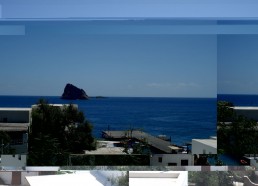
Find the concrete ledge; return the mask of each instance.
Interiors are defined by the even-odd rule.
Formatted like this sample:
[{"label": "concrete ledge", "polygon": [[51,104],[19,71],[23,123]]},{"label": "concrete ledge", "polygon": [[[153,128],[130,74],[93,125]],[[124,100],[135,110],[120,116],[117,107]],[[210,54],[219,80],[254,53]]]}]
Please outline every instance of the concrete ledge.
[{"label": "concrete ledge", "polygon": [[129,177],[132,178],[178,178],[180,174],[179,172],[172,172],[156,171],[130,171],[129,173]]}]

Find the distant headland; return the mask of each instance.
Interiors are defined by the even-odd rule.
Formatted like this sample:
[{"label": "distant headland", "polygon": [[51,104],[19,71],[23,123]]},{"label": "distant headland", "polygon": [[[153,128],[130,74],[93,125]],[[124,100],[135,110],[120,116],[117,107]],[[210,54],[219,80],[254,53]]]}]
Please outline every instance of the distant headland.
[{"label": "distant headland", "polygon": [[85,100],[89,99],[89,97],[84,90],[77,87],[73,85],[68,83],[65,87],[64,90],[63,95],[62,93],[61,99],[75,100],[79,99],[80,100]]}]

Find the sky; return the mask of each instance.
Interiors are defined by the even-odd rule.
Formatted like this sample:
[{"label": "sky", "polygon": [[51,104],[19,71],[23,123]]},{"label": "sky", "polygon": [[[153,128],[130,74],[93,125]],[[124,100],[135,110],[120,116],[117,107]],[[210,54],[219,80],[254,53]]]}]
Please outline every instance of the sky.
[{"label": "sky", "polygon": [[39,21],[16,22],[12,21],[1,24],[19,26],[18,33],[8,35],[0,34],[0,59],[1,63],[0,84],[0,95],[24,95],[61,96],[66,83],[71,83],[80,88],[84,89],[89,96],[121,96],[144,97],[216,97],[217,91],[217,36],[213,34],[183,34],[173,33],[173,29],[167,27],[169,21],[140,22],[134,21]]},{"label": "sky", "polygon": [[143,18],[150,17],[183,17],[198,18],[202,17],[217,18],[253,18],[258,16],[258,4],[257,0],[194,0],[129,0],[75,0],[46,0],[42,1],[38,0],[0,0],[1,10],[2,8],[2,18],[49,18],[85,17],[132,17],[139,17]]},{"label": "sky", "polygon": [[[230,24],[227,20],[257,20],[258,14],[258,0],[198,0],[194,1],[190,0],[89,0],[47,0],[43,1],[35,0],[0,0],[0,59],[2,72],[0,74],[0,95],[61,95],[66,83],[71,83],[86,90],[89,95],[118,96],[183,97],[216,97],[216,93],[256,93],[256,75],[254,70],[256,66],[251,57],[256,58],[256,48],[255,43],[258,27],[257,21],[250,24],[236,23]],[[78,20],[89,19],[121,19],[115,23],[104,22],[81,24]],[[44,20],[24,22],[24,18],[36,20],[39,18],[48,19],[72,19],[73,21],[65,24],[55,23]],[[205,24],[200,22],[196,24],[193,20],[226,20],[226,22],[219,25],[211,23]],[[123,20],[147,20],[147,24],[129,23],[124,24]],[[178,24],[178,21],[191,19],[189,23]],[[245,56],[245,64],[240,60]],[[16,27],[4,27],[10,24]],[[239,76],[243,72],[249,75]],[[154,24],[151,19],[157,20]]]},{"label": "sky", "polygon": [[258,94],[258,75],[257,71],[258,67],[258,35],[256,34],[240,35],[222,35],[218,36],[218,94]]}]

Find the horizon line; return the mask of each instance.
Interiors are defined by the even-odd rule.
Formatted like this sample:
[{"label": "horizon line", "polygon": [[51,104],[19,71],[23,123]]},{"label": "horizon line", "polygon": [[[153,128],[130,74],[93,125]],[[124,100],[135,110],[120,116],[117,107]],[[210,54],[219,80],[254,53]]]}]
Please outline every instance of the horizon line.
[{"label": "horizon line", "polygon": [[[190,96],[116,96],[118,95],[114,96],[103,96],[98,95],[96,96],[89,96],[89,98],[103,97],[106,98],[116,98],[114,97],[119,98],[217,98],[217,96],[215,97],[210,97],[206,96],[202,97],[200,96],[196,97]],[[1,96],[8,96],[12,97],[10,96],[16,97],[14,96],[29,97],[60,97],[61,99],[61,96],[57,95],[0,95]]]},{"label": "horizon line", "polygon": [[216,95],[258,95],[258,93],[219,93]]}]

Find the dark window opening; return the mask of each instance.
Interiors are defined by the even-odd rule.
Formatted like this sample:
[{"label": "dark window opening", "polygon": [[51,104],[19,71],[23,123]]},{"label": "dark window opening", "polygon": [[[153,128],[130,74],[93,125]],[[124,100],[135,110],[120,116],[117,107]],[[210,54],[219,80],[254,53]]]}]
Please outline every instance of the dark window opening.
[{"label": "dark window opening", "polygon": [[168,166],[177,166],[177,163],[168,163]]},{"label": "dark window opening", "polygon": [[7,123],[8,121],[7,117],[5,117],[4,119],[3,117],[3,122]]},{"label": "dark window opening", "polygon": [[162,157],[159,157],[158,160],[158,162],[162,163]]},{"label": "dark window opening", "polygon": [[181,166],[187,166],[188,164],[188,160],[181,160]]}]

